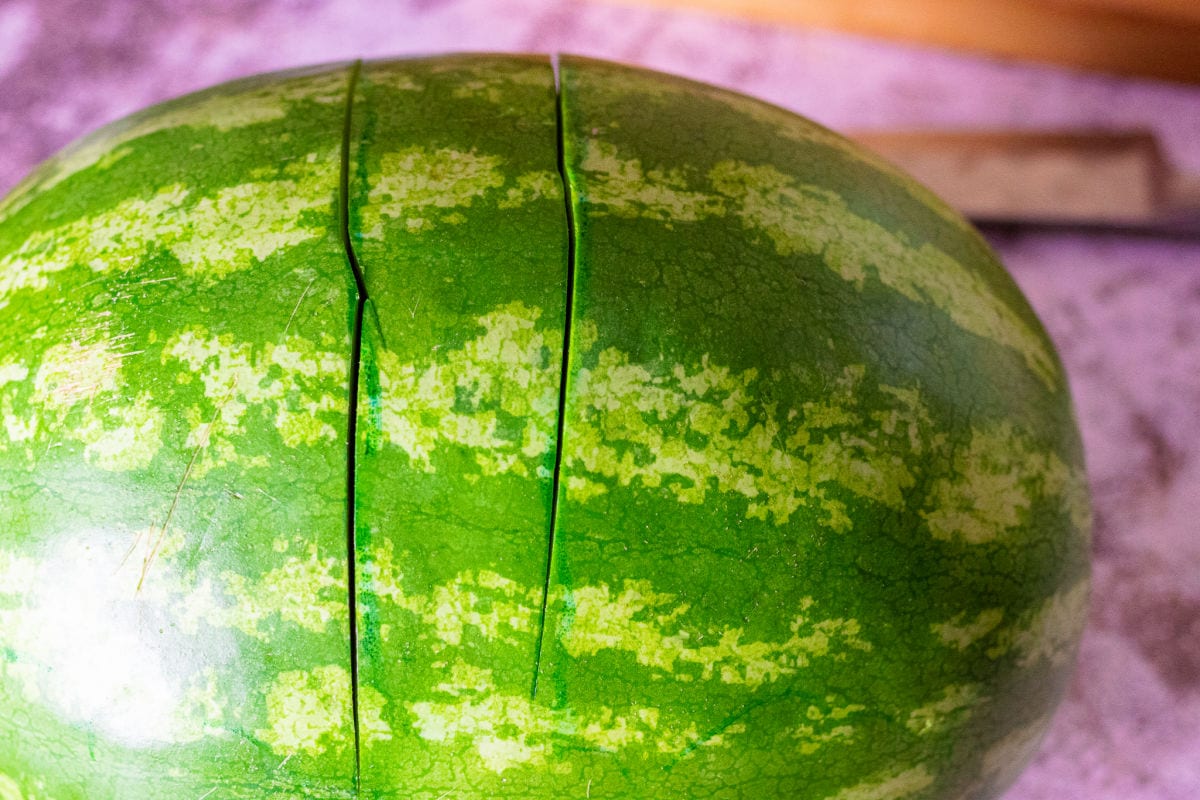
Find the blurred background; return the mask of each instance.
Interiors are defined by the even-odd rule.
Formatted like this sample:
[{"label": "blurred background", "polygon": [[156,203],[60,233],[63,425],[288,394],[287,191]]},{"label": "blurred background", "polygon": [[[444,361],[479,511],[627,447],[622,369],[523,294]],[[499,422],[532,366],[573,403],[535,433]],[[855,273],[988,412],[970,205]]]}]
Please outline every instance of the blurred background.
[{"label": "blurred background", "polygon": [[[1047,325],[1067,365],[1083,430],[1096,509],[1094,596],[1074,686],[1033,764],[1006,798],[1013,800],[1196,800],[1200,795],[1200,240],[1200,178],[1200,5],[1193,0],[727,0],[659,0],[655,3],[516,0],[0,0],[0,196],[39,162],[75,137],[152,102],[242,75],[317,62],[466,50],[572,52],[665,70],[748,93],[890,147],[896,132],[908,132],[893,156],[908,159],[977,217],[993,222],[985,231]],[[982,210],[967,207],[989,191],[995,202]],[[943,136],[964,131],[989,133],[984,137]]]}]

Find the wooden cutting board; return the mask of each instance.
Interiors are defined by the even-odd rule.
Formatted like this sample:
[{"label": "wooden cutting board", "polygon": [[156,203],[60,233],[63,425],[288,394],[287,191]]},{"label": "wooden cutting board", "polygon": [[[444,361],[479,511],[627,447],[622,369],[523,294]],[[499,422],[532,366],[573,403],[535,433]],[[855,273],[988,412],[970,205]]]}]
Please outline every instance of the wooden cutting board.
[{"label": "wooden cutting board", "polygon": [[997,132],[862,132],[851,137],[907,171],[975,222],[1130,229],[1186,235],[1200,234],[1200,177],[1177,172],[1164,158],[1153,134],[1146,132]]},{"label": "wooden cutting board", "polygon": [[834,29],[1088,69],[1167,80],[1200,83],[1200,0],[645,0],[657,5],[694,8],[766,21]]}]

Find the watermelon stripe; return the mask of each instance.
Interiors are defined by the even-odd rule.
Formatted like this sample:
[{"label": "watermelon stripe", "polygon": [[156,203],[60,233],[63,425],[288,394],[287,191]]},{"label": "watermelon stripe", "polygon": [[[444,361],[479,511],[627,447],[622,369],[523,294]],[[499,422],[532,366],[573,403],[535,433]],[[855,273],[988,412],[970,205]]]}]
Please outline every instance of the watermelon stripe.
[{"label": "watermelon stripe", "polygon": [[24,206],[51,192],[57,185],[98,164],[108,165],[127,157],[130,151],[124,146],[147,136],[180,128],[210,128],[221,133],[231,133],[250,126],[282,121],[287,118],[289,101],[304,100],[340,107],[344,102],[345,86],[337,65],[324,65],[255,76],[229,82],[205,91],[170,100],[112,123],[72,144],[43,163],[0,202],[0,225],[9,224]]}]

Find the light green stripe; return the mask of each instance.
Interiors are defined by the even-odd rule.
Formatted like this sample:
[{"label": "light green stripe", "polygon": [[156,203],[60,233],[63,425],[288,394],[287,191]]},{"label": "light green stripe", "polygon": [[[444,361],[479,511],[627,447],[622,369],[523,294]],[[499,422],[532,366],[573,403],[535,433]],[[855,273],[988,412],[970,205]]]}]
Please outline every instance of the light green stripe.
[{"label": "light green stripe", "polygon": [[[336,186],[337,159],[310,154],[289,164],[281,180],[260,179],[221,189],[212,196],[193,197],[189,189],[181,185],[167,186],[149,199],[128,199],[111,209],[51,229],[38,231],[0,260],[0,308],[8,304],[12,295],[21,290],[47,291],[54,274],[76,266],[100,273],[132,271],[149,250],[164,249],[175,255],[186,272],[214,282],[253,265],[289,247],[328,235],[327,216],[334,200],[330,188]],[[320,212],[307,221],[305,212]]]},{"label": "light green stripe", "polygon": [[989,287],[984,278],[929,243],[914,247],[902,236],[854,213],[843,198],[828,189],[802,183],[771,166],[734,161],[719,162],[703,180],[681,168],[670,170],[645,169],[638,159],[623,157],[612,144],[589,139],[582,142],[583,199],[597,216],[606,213],[658,220],[666,224],[732,216],[747,227],[767,235],[780,255],[815,255],[844,280],[862,288],[870,276],[913,302],[933,305],[948,315],[960,328],[1018,353],[1032,372],[1051,390],[1059,389],[1058,366],[1045,339]]}]

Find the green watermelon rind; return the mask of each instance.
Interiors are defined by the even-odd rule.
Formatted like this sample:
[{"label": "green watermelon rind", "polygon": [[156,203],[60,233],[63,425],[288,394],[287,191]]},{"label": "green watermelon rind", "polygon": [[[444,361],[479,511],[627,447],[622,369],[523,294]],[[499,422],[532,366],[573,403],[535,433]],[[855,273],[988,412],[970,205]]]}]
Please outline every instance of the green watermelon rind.
[{"label": "green watermelon rind", "polygon": [[685,80],[573,57],[461,56],[332,66],[241,81],[153,108],[92,136],[47,164],[0,206],[0,469],[6,486],[0,556],[0,727],[0,799],[138,797],[700,797],[911,798],[996,796],[1032,754],[1064,689],[1087,604],[1088,503],[1080,447],[1063,370],[1040,323],[980,237],[924,189],[820,127],[763,103]]}]

